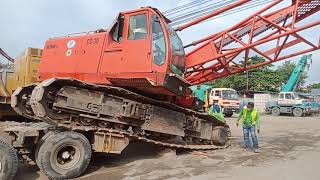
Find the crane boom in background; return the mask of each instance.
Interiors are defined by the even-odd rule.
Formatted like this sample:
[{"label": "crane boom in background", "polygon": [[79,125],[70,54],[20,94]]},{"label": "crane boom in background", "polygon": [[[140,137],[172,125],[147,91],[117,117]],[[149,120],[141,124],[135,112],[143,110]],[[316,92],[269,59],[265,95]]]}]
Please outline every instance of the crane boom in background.
[{"label": "crane boom in background", "polygon": [[298,84],[299,80],[305,69],[308,65],[308,60],[311,59],[311,54],[307,55],[302,56],[298,64],[297,64],[290,77],[286,84],[282,87],[281,91],[284,92],[291,92],[295,91],[296,88]]}]

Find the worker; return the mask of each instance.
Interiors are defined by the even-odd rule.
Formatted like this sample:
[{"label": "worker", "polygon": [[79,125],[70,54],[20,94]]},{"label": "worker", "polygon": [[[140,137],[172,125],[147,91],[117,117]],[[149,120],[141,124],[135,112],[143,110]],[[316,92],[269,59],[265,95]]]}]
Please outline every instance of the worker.
[{"label": "worker", "polygon": [[249,102],[246,107],[245,105],[241,111],[236,123],[237,127],[239,126],[239,120],[242,119],[243,130],[244,142],[246,150],[252,149],[251,148],[251,143],[249,138],[249,134],[251,134],[252,139],[253,147],[254,152],[258,153],[259,151],[258,139],[256,133],[256,128],[259,135],[260,131],[260,123],[259,114],[257,110],[254,106],[254,104],[253,102]]},{"label": "worker", "polygon": [[224,120],[225,122],[224,117],[221,106],[218,104],[219,100],[219,97],[215,96],[214,98],[213,96],[213,104],[210,108],[208,112],[209,115],[214,116],[217,120],[222,121],[224,122]]}]

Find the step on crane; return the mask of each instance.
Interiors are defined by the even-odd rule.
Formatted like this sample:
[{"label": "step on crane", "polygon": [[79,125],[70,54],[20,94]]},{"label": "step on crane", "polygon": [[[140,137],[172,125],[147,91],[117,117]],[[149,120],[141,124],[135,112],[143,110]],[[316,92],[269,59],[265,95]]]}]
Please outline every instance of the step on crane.
[{"label": "step on crane", "polygon": [[[132,139],[171,148],[190,149],[211,149],[224,148],[229,145],[228,136],[229,126],[206,114],[193,110],[201,103],[190,96],[191,92],[188,87],[265,65],[319,49],[319,45],[309,41],[298,33],[311,28],[319,28],[320,20],[304,21],[303,26],[299,22],[319,12],[320,4],[319,0],[293,0],[290,5],[280,8],[275,7],[283,0],[275,0],[232,27],[184,46],[178,34],[178,32],[214,17],[222,13],[250,2],[250,0],[240,0],[175,28],[170,27],[170,21],[157,8],[147,7],[120,13],[109,30],[99,30],[88,33],[50,39],[46,41],[39,69],[39,78],[42,83],[19,88],[13,94],[11,104],[17,113],[25,117],[49,123],[60,130],[36,136],[41,141],[37,145],[35,156],[37,165],[49,178],[66,179],[73,178],[83,173],[89,164],[91,152],[120,153]],[[258,64],[248,65],[250,51],[266,57],[267,61]],[[298,44],[306,44],[306,49],[301,49],[291,54],[284,50]],[[275,45],[264,50],[259,47],[275,41]],[[245,63],[240,64],[236,61],[244,53]],[[194,47],[190,52],[185,53],[186,48]]]}]

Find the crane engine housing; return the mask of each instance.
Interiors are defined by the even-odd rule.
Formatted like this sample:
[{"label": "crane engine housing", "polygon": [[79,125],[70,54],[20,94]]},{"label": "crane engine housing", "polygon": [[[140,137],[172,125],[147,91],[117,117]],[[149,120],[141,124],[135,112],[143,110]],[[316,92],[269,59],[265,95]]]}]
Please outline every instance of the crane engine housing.
[{"label": "crane engine housing", "polygon": [[120,13],[118,17],[109,30],[99,30],[92,33],[55,38],[48,40],[45,45],[42,60],[40,64],[39,72],[41,81],[54,77],[70,77],[91,83],[133,88],[143,92],[155,95],[164,95],[171,96],[188,94],[188,86],[190,85],[183,77],[185,70],[185,52],[181,41],[178,35],[168,24],[169,20],[164,17],[157,9],[151,8],[142,8],[137,10]]}]

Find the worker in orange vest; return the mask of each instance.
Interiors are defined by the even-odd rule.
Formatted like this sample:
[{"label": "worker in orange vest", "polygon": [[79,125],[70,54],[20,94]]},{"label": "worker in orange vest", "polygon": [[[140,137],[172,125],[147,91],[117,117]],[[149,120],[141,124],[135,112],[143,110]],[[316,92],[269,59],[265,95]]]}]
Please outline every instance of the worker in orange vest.
[{"label": "worker in orange vest", "polygon": [[257,110],[254,106],[254,102],[250,102],[242,109],[238,119],[237,120],[236,125],[238,126],[239,124],[239,120],[242,119],[243,131],[244,141],[245,147],[247,150],[251,149],[251,143],[249,138],[249,134],[251,134],[252,139],[253,147],[254,152],[258,153],[259,151],[258,139],[256,134],[256,130],[257,128],[257,132],[260,133],[260,119],[259,114]]}]

